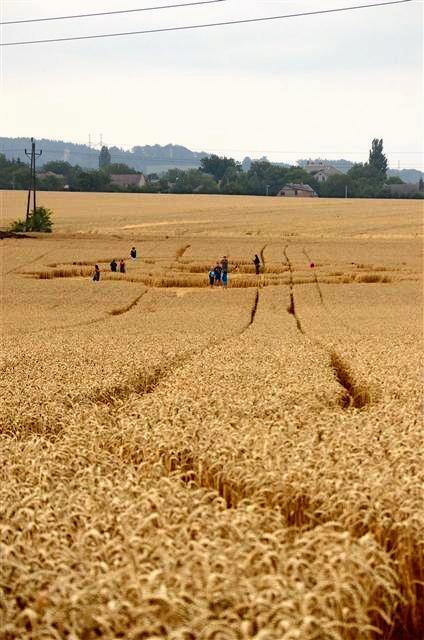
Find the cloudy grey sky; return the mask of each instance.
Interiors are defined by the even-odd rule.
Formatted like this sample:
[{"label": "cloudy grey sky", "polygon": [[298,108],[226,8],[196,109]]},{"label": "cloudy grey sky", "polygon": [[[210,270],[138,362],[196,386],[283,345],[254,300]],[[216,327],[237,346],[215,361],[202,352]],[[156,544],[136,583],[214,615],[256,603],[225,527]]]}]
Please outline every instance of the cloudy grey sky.
[{"label": "cloudy grey sky", "polygon": [[[423,0],[415,0],[403,4],[334,14],[180,32],[1,48],[0,135],[45,137],[87,143],[90,132],[95,143],[101,132],[106,143],[129,148],[135,145],[177,143],[199,150],[223,153],[237,157],[266,155],[273,160],[293,161],[302,157],[342,157],[365,161],[372,137],[382,137],[392,167],[423,168]],[[228,0],[211,5],[66,21],[3,26],[0,33],[3,42],[126,31],[275,15],[372,3],[368,0]],[[1,21],[171,4],[169,0],[0,0]]]}]

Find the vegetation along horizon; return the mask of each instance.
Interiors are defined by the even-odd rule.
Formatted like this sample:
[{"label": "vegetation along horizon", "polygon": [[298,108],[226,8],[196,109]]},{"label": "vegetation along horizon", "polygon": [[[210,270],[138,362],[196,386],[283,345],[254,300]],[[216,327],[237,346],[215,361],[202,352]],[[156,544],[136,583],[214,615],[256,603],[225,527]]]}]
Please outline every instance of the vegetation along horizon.
[{"label": "vegetation along horizon", "polygon": [[[53,233],[10,234],[0,241],[2,260],[1,544],[2,640],[92,639],[243,640],[418,640],[424,637],[424,531],[422,409],[422,203],[418,200],[283,199],[248,196],[42,192],[37,203],[52,212]],[[24,216],[26,192],[0,191],[3,227]],[[225,255],[229,259],[228,288],[209,286],[208,271]],[[111,272],[110,262],[125,260],[125,273]],[[255,275],[254,255],[260,258],[260,274]],[[100,280],[93,281],[94,265],[99,266]]]}]

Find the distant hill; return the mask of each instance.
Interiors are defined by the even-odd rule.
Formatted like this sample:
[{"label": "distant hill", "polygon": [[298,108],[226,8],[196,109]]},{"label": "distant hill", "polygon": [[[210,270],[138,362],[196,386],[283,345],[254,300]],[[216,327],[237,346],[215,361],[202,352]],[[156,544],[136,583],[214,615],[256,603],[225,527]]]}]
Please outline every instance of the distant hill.
[{"label": "distant hill", "polygon": [[[424,172],[414,169],[388,169],[387,174],[389,176],[398,176],[406,183],[418,184],[420,178],[424,178]],[[345,159],[339,159],[333,160],[322,158],[313,159],[309,158],[310,159],[302,159],[298,160],[298,165],[304,167],[309,161],[319,162],[333,166],[343,173],[347,173],[354,163]]]},{"label": "distant hill", "polygon": [[418,184],[421,178],[424,178],[424,172],[414,169],[402,169],[398,170],[394,169],[390,169],[386,172],[390,176],[396,176],[400,177],[403,182],[407,183]]},{"label": "distant hill", "polygon": [[[170,144],[164,146],[158,145],[135,146],[130,152],[115,146],[109,147],[112,163],[124,163],[133,168],[146,174],[163,172],[173,168],[187,169],[199,167],[201,158],[209,155],[204,152],[193,152],[183,146]],[[50,161],[66,161],[73,165],[78,165],[86,169],[98,169],[98,162],[99,150],[91,148],[87,145],[48,139],[36,139],[37,149],[42,149],[42,155],[38,162],[38,166]],[[0,137],[0,152],[10,160],[19,158],[25,161],[25,148],[29,151],[31,143],[30,138],[14,138]]]}]

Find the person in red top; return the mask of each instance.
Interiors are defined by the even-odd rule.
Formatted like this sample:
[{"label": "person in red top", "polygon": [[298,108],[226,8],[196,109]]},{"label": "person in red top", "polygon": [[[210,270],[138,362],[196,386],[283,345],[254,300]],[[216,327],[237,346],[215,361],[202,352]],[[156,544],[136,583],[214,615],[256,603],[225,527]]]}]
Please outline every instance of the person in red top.
[{"label": "person in red top", "polygon": [[120,273],[126,273],[126,267],[125,263],[123,259],[121,259],[119,265],[119,269]]}]

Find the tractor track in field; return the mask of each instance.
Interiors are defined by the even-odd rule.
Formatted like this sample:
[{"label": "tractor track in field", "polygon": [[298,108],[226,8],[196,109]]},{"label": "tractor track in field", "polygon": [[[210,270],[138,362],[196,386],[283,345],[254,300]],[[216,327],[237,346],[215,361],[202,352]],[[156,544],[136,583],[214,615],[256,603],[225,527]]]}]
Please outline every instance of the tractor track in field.
[{"label": "tractor track in field", "polygon": [[186,244],[181,247],[176,251],[175,260],[177,261],[181,260],[186,252],[191,246],[191,244]]},{"label": "tractor track in field", "polygon": [[305,334],[303,329],[299,318],[296,311],[295,303],[294,288],[293,269],[292,264],[289,258],[287,253],[287,249],[288,245],[286,245],[283,250],[285,260],[289,270],[289,304],[287,308],[287,312],[293,316],[295,320],[297,329],[300,333]]},{"label": "tractor track in field", "polygon": [[109,316],[115,316],[122,315],[128,312],[137,305],[140,300],[143,296],[147,295],[148,291],[148,289],[147,289],[137,296],[134,300],[124,307],[114,309],[108,312],[107,312]]},{"label": "tractor track in field", "polygon": [[[160,455],[161,461],[169,475],[176,474],[182,482],[188,485],[192,484],[214,493],[224,500],[227,509],[237,509],[240,503],[246,499],[255,501],[260,498],[250,484],[239,479],[231,478],[222,466],[218,466],[195,454],[193,450],[186,448],[178,451],[161,450]],[[312,528],[316,526],[316,522],[308,510],[312,501],[311,497],[302,492],[297,495],[289,496],[282,502],[281,494],[277,492],[274,497],[269,496],[270,501],[268,505],[268,509],[278,509],[287,527],[305,527]]]},{"label": "tractor track in field", "polygon": [[251,308],[249,321],[246,326],[242,329],[239,335],[241,335],[250,328],[253,324],[255,320],[256,315],[258,308],[260,297],[260,291],[259,286],[258,286],[255,293],[255,297]]},{"label": "tractor track in field", "polygon": [[[317,289],[321,304],[325,305],[324,304],[324,301],[322,292],[317,276],[316,272],[314,269],[313,274],[314,282]],[[312,260],[308,254],[305,248],[302,249],[303,253],[307,259],[310,265],[311,263],[312,265]]]},{"label": "tractor track in field", "polygon": [[264,272],[266,266],[265,257],[264,252],[265,254],[265,249],[266,249],[269,243],[267,243],[261,248],[260,252],[260,256],[262,264],[263,270]]},{"label": "tractor track in field", "polygon": [[[317,290],[319,297],[321,303],[324,308],[328,314],[337,324],[339,324],[349,331],[359,335],[360,337],[361,333],[357,328],[350,325],[342,319],[336,316],[326,302],[315,270],[313,272],[314,284]],[[312,260],[304,247],[302,250],[310,265],[312,262]]]},{"label": "tractor track in field", "polygon": [[[201,357],[209,350],[232,339],[242,336],[254,323],[260,299],[260,290],[258,285],[250,311],[250,317],[248,322],[245,327],[220,341],[216,340],[211,344],[207,344],[203,347],[197,350],[192,351],[185,355],[178,356],[162,367],[158,367],[150,374],[146,375],[145,373],[137,374],[128,381],[109,389],[101,390],[92,399],[96,402],[115,404],[113,399],[122,400],[134,393],[138,394],[141,397],[154,391],[162,381],[174,375],[184,366],[195,359]],[[139,299],[146,294],[142,294],[137,298]],[[134,301],[131,306],[135,306],[136,302]]]},{"label": "tractor track in field", "polygon": [[[329,364],[337,381],[343,390],[342,394],[339,400],[339,404],[342,409],[362,409],[371,403],[371,395],[369,389],[365,383],[359,383],[356,379],[349,365],[334,349],[330,349],[323,345],[321,341],[317,339],[313,339],[314,343],[324,352],[329,359]],[[296,310],[295,301],[293,267],[287,252],[288,245],[286,245],[283,251],[286,262],[289,268],[290,279],[289,282],[289,304],[287,308],[287,312],[294,316],[297,328],[302,335],[307,336]],[[321,304],[328,310],[325,304],[319,284],[314,273],[320,296]],[[303,251],[310,263],[310,258],[304,248]]]},{"label": "tractor track in field", "polygon": [[46,328],[42,327],[39,329],[23,332],[23,335],[29,335],[47,332],[49,331],[64,330],[81,327],[86,327],[91,325],[98,324],[109,321],[114,317],[122,315],[128,312],[135,307],[144,296],[148,294],[148,289],[147,289],[139,295],[125,307],[112,309],[111,311],[106,311],[106,314],[96,318],[75,323],[63,325],[58,325]]},{"label": "tractor track in field", "polygon": [[[177,374],[185,365],[203,356],[206,352],[227,341],[240,338],[254,322],[259,302],[259,286],[255,293],[255,297],[250,308],[250,315],[248,323],[242,328],[220,340],[215,340],[211,343],[207,342],[204,346],[181,354],[166,362],[155,367],[150,371],[139,371],[118,383],[109,387],[100,388],[77,400],[76,404],[82,406],[93,403],[108,406],[112,416],[122,414],[122,403],[132,395],[136,395],[141,398],[154,392],[161,383]],[[29,434],[37,433],[49,439],[59,438],[59,430],[52,425],[40,423],[38,432],[36,423],[30,425],[20,424],[18,430],[24,430],[28,428]],[[62,327],[66,329],[103,322],[111,320],[111,315],[95,319],[83,323],[79,323]],[[139,301],[147,294],[148,290],[138,296],[128,305],[113,315],[121,315],[137,305]],[[75,408],[75,402],[70,404],[64,403],[65,408],[67,407],[74,412]],[[52,427],[50,436],[47,428]]]},{"label": "tractor track in field", "polygon": [[339,354],[332,350],[330,352],[330,363],[338,383],[343,387],[344,391],[339,403],[343,409],[355,408],[356,409],[362,409],[371,403],[371,395],[368,388],[364,385],[357,383],[349,367]]}]

